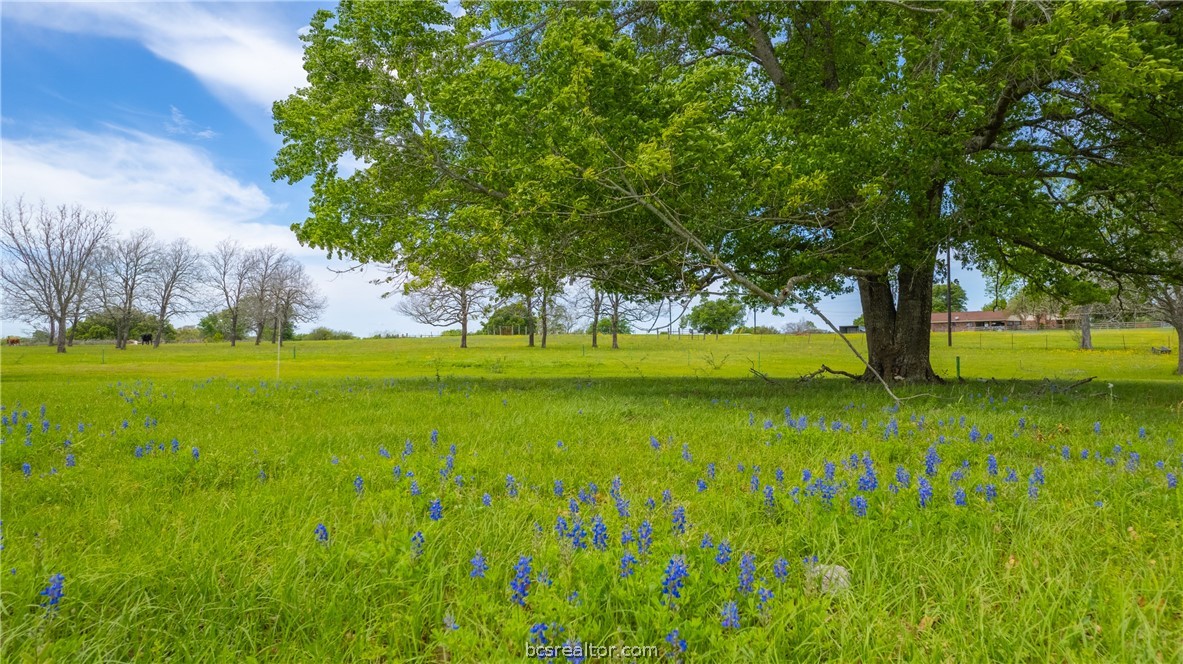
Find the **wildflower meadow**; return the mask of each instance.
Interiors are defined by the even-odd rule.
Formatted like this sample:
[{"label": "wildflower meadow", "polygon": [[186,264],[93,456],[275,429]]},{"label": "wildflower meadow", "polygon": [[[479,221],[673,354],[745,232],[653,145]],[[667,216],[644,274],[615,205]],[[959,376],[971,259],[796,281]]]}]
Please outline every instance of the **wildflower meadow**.
[{"label": "wildflower meadow", "polygon": [[[933,359],[946,384],[897,387],[898,406],[878,387],[835,378],[798,381],[821,361],[850,365],[834,339],[625,337],[622,350],[588,349],[586,336],[557,336],[547,350],[522,348],[521,338],[478,338],[462,353],[446,339],[295,343],[276,352],[275,346],[134,348],[122,353],[86,346],[59,357],[49,347],[4,350],[0,599],[5,661],[513,661],[543,651],[560,661],[591,661],[590,648],[649,647],[619,661],[1179,661],[1183,652],[1183,384],[1135,333],[1102,333],[1099,351],[1045,350],[1045,339],[1032,333],[1013,351],[974,349],[969,335]],[[952,375],[959,355],[965,380]]]}]

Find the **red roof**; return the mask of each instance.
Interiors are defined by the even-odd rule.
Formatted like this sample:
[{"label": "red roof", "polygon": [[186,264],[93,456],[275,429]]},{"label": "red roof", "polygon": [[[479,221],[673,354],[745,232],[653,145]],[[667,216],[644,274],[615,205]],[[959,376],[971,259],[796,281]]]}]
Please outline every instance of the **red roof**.
[{"label": "red roof", "polygon": [[[971,312],[953,312],[953,324],[971,322],[997,322],[1004,323],[1011,319],[1010,314],[1005,311],[975,311]],[[931,317],[931,324],[948,323],[948,313],[942,312],[940,313],[933,313]]]}]

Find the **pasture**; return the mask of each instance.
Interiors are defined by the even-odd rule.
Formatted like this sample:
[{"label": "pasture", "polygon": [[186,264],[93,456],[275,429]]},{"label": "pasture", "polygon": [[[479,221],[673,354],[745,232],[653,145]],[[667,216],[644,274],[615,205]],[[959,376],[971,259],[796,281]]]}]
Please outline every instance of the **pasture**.
[{"label": "pasture", "polygon": [[[74,348],[62,357],[41,346],[2,350],[0,618],[4,661],[516,661],[535,645],[655,646],[636,661],[873,661],[1180,661],[1183,650],[1183,378],[1170,375],[1176,357],[1152,355],[1149,346],[1175,345],[1173,330],[1096,331],[1097,351],[1076,351],[1070,333],[957,333],[952,351],[934,334],[934,369],[951,379],[959,356],[964,382],[896,388],[903,401],[897,410],[880,388],[836,378],[796,381],[822,364],[855,372],[859,365],[836,337],[622,337],[620,350],[592,349],[586,336],[553,336],[548,349],[525,348],[523,338],[473,336],[466,351],[452,338],[290,343],[277,353],[271,344]],[[843,566],[850,586],[824,593],[816,574]]]}]

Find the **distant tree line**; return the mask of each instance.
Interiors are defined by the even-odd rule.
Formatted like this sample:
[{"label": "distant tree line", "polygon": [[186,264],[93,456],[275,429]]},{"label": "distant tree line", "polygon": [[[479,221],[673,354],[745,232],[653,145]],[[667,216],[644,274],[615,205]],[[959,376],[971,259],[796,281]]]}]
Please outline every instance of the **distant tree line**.
[{"label": "distant tree line", "polygon": [[40,336],[62,353],[77,340],[113,339],[117,348],[124,349],[132,341],[150,334],[154,346],[178,337],[172,321],[181,316],[206,313],[197,327],[202,338],[228,341],[233,345],[253,333],[256,346],[266,337],[275,342],[292,338],[296,323],[316,321],[326,304],[302,264],[273,245],[249,249],[232,240],[221,241],[211,253],[202,253],[184,237],[167,243],[156,239],[151,230],[139,229],[123,235],[113,232],[114,213],[91,210],[78,205],[34,205],[19,199],[4,204],[0,230],[0,275],[6,317],[25,322],[44,332]]}]

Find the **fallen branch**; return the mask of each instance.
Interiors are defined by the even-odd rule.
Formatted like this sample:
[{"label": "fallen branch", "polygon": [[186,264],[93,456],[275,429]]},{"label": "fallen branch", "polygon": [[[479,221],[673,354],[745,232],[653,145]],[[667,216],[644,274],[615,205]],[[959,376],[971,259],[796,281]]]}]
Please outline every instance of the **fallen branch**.
[{"label": "fallen branch", "polygon": [[862,377],[845,371],[832,369],[823,364],[821,368],[809,374],[804,375],[800,378],[800,382],[807,382],[824,373],[843,376],[857,380]]},{"label": "fallen branch", "polygon": [[765,374],[761,372],[754,368],[750,368],[749,370],[753,375],[762,379],[771,384],[776,384],[776,381],[770,378]]},{"label": "fallen branch", "polygon": [[1062,390],[1065,391],[1070,390],[1081,385],[1087,384],[1096,378],[1096,376],[1092,376],[1078,381],[1069,385]]}]

